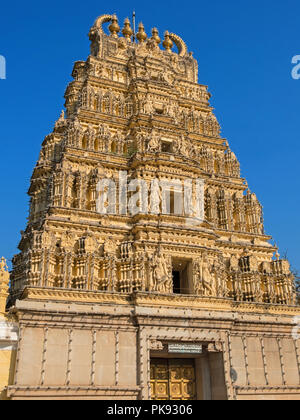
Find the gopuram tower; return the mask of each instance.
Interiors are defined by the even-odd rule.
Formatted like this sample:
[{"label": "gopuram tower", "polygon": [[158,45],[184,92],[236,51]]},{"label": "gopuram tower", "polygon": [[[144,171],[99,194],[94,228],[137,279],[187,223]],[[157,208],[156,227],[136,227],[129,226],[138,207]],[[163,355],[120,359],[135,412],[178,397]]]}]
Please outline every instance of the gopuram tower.
[{"label": "gopuram tower", "polygon": [[295,285],[288,261],[281,259],[276,248],[269,243],[271,237],[264,232],[262,206],[241,175],[239,162],[220,132],[220,127],[209,103],[210,95],[205,85],[198,84],[198,65],[182,39],[173,33],[166,32],[162,41],[156,28],[148,38],[142,23],[135,35],[127,18],[121,31],[116,15],[105,15],[98,18],[90,31],[91,52],[87,60],[75,62],[71,81],[65,93],[65,107],[51,134],[46,136],[31,181],[29,195],[31,199],[29,221],[19,244],[20,253],[14,257],[8,305],[19,319],[20,331],[14,385],[8,387],[8,396],[13,399],[40,398],[67,399],[207,399],[300,399],[300,342],[297,327],[300,311],[296,303]]}]

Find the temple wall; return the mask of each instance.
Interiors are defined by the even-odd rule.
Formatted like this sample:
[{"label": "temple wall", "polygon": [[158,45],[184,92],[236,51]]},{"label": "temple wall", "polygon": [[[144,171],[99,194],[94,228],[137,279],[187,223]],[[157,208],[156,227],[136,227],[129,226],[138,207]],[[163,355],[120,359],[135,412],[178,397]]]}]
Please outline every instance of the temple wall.
[{"label": "temple wall", "polygon": [[16,355],[17,331],[17,326],[7,321],[6,317],[0,315],[0,400],[6,400],[6,387],[13,383]]},{"label": "temple wall", "polygon": [[237,399],[287,399],[300,398],[300,391],[299,354],[299,348],[300,342],[287,337],[268,337],[260,335],[257,337],[251,337],[235,335],[232,338],[232,373],[235,379],[234,385],[236,385]]},{"label": "temple wall", "polygon": [[13,399],[33,398],[68,399],[150,399],[150,357],[165,357],[159,348],[162,343],[199,343],[207,345],[207,365],[196,363],[201,371],[209,369],[210,389],[206,390],[198,383],[202,398],[215,400],[230,399],[300,399],[299,349],[300,340],[294,341],[291,335],[292,316],[279,317],[271,314],[262,316],[256,313],[246,314],[233,314],[224,310],[207,310],[199,308],[186,309],[177,307],[135,306],[134,311],[132,305],[97,304],[71,304],[56,302],[47,303],[26,301],[17,301],[18,314],[21,327],[15,379],[15,384],[9,387],[9,396]]},{"label": "temple wall", "polygon": [[8,293],[9,275],[8,268],[6,264],[6,260],[2,257],[0,260],[0,400],[4,400],[7,398],[6,387],[12,384],[13,382],[16,354],[16,349],[18,337],[18,327],[15,321],[16,321],[13,315],[6,312],[6,304]]}]

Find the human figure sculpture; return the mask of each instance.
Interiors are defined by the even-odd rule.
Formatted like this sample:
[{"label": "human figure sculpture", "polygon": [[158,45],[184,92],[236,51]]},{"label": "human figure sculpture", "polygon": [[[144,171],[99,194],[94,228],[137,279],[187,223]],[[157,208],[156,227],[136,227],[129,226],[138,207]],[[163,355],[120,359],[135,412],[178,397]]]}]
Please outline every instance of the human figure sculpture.
[{"label": "human figure sculpture", "polygon": [[154,255],[150,263],[152,275],[150,282],[150,290],[163,293],[170,293],[171,286],[170,271],[166,259],[161,251],[157,251]]},{"label": "human figure sculpture", "polygon": [[226,282],[225,273],[225,269],[223,261],[219,258],[214,262],[213,268],[212,268],[215,278],[215,282],[216,296],[219,297],[226,297],[228,293]]},{"label": "human figure sculpture", "polygon": [[186,144],[185,136],[184,135],[180,135],[182,136],[178,139],[177,146],[178,151],[184,156],[188,156],[188,152]]},{"label": "human figure sculpture", "polygon": [[204,254],[201,263],[201,277],[204,293],[205,296],[213,296],[214,294],[213,279],[210,271],[208,261],[207,263],[207,258],[206,254]]},{"label": "human figure sculpture", "polygon": [[159,138],[155,130],[153,130],[149,138],[148,142],[147,151],[150,152],[155,152],[159,151]]},{"label": "human figure sculpture", "polygon": [[159,214],[160,212],[160,207],[162,200],[162,193],[159,181],[159,179],[154,179],[151,183],[151,185],[150,210],[152,214]]},{"label": "human figure sculpture", "polygon": [[214,283],[214,279],[211,273],[210,267],[207,259],[207,255],[203,254],[202,258],[194,262],[194,290],[197,295],[204,296],[215,296],[216,292]]},{"label": "human figure sculpture", "polygon": [[151,100],[147,100],[146,102],[145,100],[144,109],[144,113],[147,114],[152,115],[153,111],[153,104]]},{"label": "human figure sculpture", "polygon": [[201,274],[200,261],[198,260],[196,261],[194,261],[193,268],[194,286],[194,293],[201,296],[204,294],[203,286],[201,280]]}]

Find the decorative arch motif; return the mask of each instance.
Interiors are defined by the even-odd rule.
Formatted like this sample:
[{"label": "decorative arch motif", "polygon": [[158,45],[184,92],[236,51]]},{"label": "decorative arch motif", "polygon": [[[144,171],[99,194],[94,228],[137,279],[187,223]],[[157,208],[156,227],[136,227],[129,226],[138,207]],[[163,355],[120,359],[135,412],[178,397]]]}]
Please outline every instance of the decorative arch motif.
[{"label": "decorative arch motif", "polygon": [[177,35],[173,33],[172,33],[169,35],[171,40],[174,42],[178,49],[178,55],[182,57],[188,55],[188,51],[187,46],[183,40]]},{"label": "decorative arch motif", "polygon": [[113,15],[110,15],[106,14],[108,15],[103,15],[97,18],[94,24],[94,27],[98,29],[100,33],[104,33],[103,27],[102,26],[103,24],[111,21],[113,17]]}]

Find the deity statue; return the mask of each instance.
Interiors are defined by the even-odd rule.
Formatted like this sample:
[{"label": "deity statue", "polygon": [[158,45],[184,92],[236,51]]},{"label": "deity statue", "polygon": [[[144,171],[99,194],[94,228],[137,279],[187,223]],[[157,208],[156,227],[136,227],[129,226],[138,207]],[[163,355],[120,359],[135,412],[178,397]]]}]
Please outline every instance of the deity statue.
[{"label": "deity statue", "polygon": [[171,103],[169,104],[167,104],[165,108],[165,113],[171,117],[175,122],[175,124],[178,124],[178,120],[177,116],[178,114],[177,110],[177,106]]},{"label": "deity statue", "polygon": [[273,303],[272,304],[276,303],[276,292],[274,280],[272,277],[268,277],[267,280],[266,284],[267,288],[267,293],[269,301],[269,303]]},{"label": "deity statue", "polygon": [[216,296],[219,297],[227,297],[228,293],[228,290],[226,282],[226,271],[223,259],[219,256],[214,262],[212,269],[212,271],[215,277],[215,282]]},{"label": "deity statue", "polygon": [[150,210],[152,214],[158,214],[161,212],[160,209],[160,205],[162,201],[162,193],[159,181],[159,179],[154,179],[151,183],[151,187],[150,206]]},{"label": "deity statue", "polygon": [[172,281],[170,275],[170,270],[166,258],[159,249],[153,256],[150,260],[150,271],[151,275],[150,282],[150,290],[163,293],[171,293],[172,289]]},{"label": "deity statue", "polygon": [[255,299],[255,301],[259,302],[263,302],[264,293],[262,289],[262,285],[261,283],[260,276],[256,275],[255,276],[253,280],[253,295]]},{"label": "deity statue", "polygon": [[137,148],[139,152],[145,151],[144,150],[144,144],[145,138],[143,134],[139,133],[138,135],[137,133],[136,140]]},{"label": "deity statue", "polygon": [[197,260],[193,262],[193,275],[194,289],[194,293],[200,296],[203,296],[204,292],[203,287],[201,280],[201,273],[200,262],[201,261]]},{"label": "deity statue", "polygon": [[204,295],[207,296],[215,296],[215,290],[213,282],[213,277],[211,273],[210,266],[207,260],[207,254],[203,254],[201,264],[201,278],[204,290]]},{"label": "deity statue", "polygon": [[150,100],[146,100],[144,104],[144,114],[152,115],[153,113],[153,102]]},{"label": "deity statue", "polygon": [[195,159],[197,155],[197,152],[195,147],[193,143],[190,143],[188,144],[187,155],[190,157]]},{"label": "deity statue", "polygon": [[188,156],[188,151],[186,143],[185,136],[182,134],[180,138],[178,139],[177,144],[177,150],[184,156]]},{"label": "deity statue", "polygon": [[155,152],[159,151],[160,148],[159,137],[155,130],[153,130],[148,140],[147,151],[150,152]]},{"label": "deity statue", "polygon": [[207,255],[208,254],[204,253],[201,259],[197,260],[194,265],[194,277],[195,275],[194,285],[195,293],[204,296],[216,296],[216,290],[213,277],[211,272],[211,268],[209,263],[207,260]]}]

